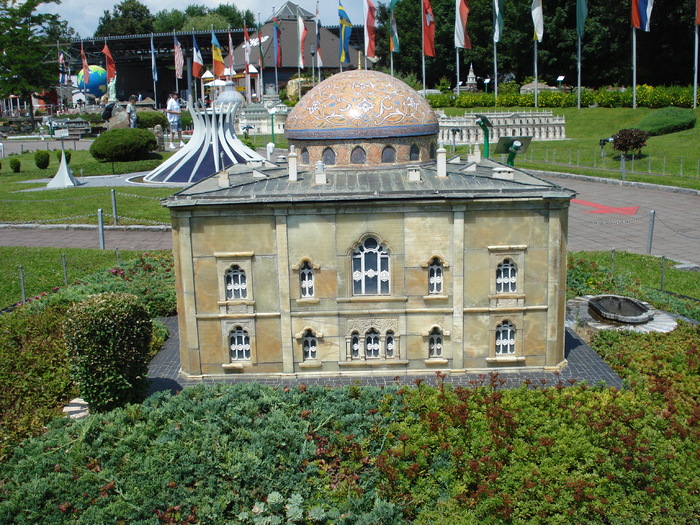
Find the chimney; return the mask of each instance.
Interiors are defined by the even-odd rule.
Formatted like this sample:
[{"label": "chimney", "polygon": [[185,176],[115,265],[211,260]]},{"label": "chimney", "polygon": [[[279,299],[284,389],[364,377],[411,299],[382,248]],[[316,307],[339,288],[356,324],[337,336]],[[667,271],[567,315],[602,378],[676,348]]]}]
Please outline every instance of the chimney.
[{"label": "chimney", "polygon": [[421,180],[421,169],[417,166],[408,166],[407,169],[408,181],[411,182],[420,182]]},{"label": "chimney", "polygon": [[289,181],[298,181],[297,160],[297,155],[295,151],[295,146],[291,145],[289,149],[288,159],[289,175]]},{"label": "chimney", "polygon": [[314,182],[318,185],[327,183],[327,178],[325,170],[325,164],[321,161],[317,161],[315,166],[316,166],[314,177]]},{"label": "chimney", "polygon": [[446,166],[447,160],[446,155],[446,151],[443,145],[444,144],[440,144],[437,153],[437,178],[447,178],[447,171]]},{"label": "chimney", "polygon": [[221,188],[225,188],[229,187],[229,179],[228,172],[224,169],[219,172],[218,177],[218,186]]}]

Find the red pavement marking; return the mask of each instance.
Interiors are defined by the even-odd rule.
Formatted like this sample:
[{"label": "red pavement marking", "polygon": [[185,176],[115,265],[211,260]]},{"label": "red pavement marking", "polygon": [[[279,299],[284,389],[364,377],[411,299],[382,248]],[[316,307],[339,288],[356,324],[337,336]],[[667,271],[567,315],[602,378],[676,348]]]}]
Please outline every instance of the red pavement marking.
[{"label": "red pavement marking", "polygon": [[572,202],[585,206],[588,206],[594,208],[593,210],[586,210],[585,213],[611,214],[630,215],[636,215],[636,214],[640,206],[621,207],[617,208],[598,204],[577,199],[572,199]]}]

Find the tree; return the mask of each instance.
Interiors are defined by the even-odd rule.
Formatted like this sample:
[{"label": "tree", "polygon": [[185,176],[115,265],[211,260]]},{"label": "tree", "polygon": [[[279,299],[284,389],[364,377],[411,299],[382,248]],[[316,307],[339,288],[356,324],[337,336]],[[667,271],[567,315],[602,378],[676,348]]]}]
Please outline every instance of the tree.
[{"label": "tree", "polygon": [[641,153],[641,149],[646,146],[646,141],[649,137],[649,133],[639,129],[632,128],[628,129],[622,129],[612,136],[613,142],[613,149],[617,151],[621,151],[626,158],[629,151],[636,151],[639,156]]},{"label": "tree", "polygon": [[154,28],[154,18],[147,6],[137,0],[124,0],[115,6],[112,13],[106,10],[100,19],[94,37],[115,36],[122,36],[153,33]]},{"label": "tree", "polygon": [[213,27],[215,29],[222,29],[227,27],[227,21],[222,16],[211,13],[202,16],[190,17],[187,18],[184,25],[184,29],[189,30],[194,30],[205,31],[209,30]]},{"label": "tree", "polygon": [[36,13],[38,6],[47,3],[53,3],[53,0],[27,0],[22,3],[3,0],[0,4],[0,47],[3,51],[0,55],[0,97],[5,98],[11,95],[20,96],[20,101],[28,105],[32,128],[36,126],[32,101],[32,94],[42,92],[57,82],[58,72],[55,63],[51,64],[50,55],[53,51],[44,47],[45,37],[44,31],[46,27],[56,24],[58,19],[57,15]]},{"label": "tree", "polygon": [[182,11],[175,9],[171,10],[162,10],[156,13],[154,17],[154,32],[159,33],[164,33],[178,31],[182,30],[187,16]]}]

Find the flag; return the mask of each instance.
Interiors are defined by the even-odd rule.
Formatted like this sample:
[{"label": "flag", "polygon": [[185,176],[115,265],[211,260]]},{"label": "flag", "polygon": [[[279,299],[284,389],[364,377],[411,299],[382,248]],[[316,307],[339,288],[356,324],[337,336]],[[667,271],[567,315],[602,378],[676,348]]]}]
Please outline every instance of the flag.
[{"label": "flag", "polygon": [[[245,62],[245,73],[247,74],[249,73],[250,55],[251,45],[249,36],[246,25],[244,22],[244,43],[243,43]],[[229,37],[230,39],[230,32]]]},{"label": "flag", "polygon": [[[585,24],[588,13],[588,9],[587,0],[577,0],[576,14],[577,26],[577,33],[579,38],[583,38]],[[700,0],[696,1],[700,2]]]},{"label": "flag", "polygon": [[192,76],[196,78],[201,78],[204,70],[204,65],[202,56],[195,37],[193,34],[193,55],[192,72]]},{"label": "flag", "polygon": [[158,81],[158,77],[156,63],[155,51],[153,39],[153,35],[151,35],[151,59],[152,73],[153,81],[156,82]]},{"label": "flag", "polygon": [[59,75],[59,83],[62,84],[66,83],[67,77],[66,69],[65,64],[65,58],[63,52],[59,50],[58,53]]},{"label": "flag", "polygon": [[[232,42],[231,34],[229,28],[228,34],[229,62],[228,69],[229,67],[229,75],[233,75],[233,60],[234,48]],[[249,48],[249,40],[247,37],[247,33],[246,28],[244,22],[244,49],[247,43]],[[247,63],[248,65],[249,52],[246,58],[246,73],[248,72]]]},{"label": "flag", "polygon": [[303,18],[299,14],[297,18],[298,28],[298,36],[299,40],[298,55],[298,67],[303,69],[305,67],[304,60],[305,42],[307,34],[307,30]]},{"label": "flag", "polygon": [[83,44],[81,40],[81,52],[80,50],[82,60],[83,82],[84,85],[87,85],[89,83],[90,73],[89,67],[85,53],[83,48]]},{"label": "flag", "polygon": [[696,0],[696,18],[695,23],[696,25],[700,25],[700,0]]},{"label": "flag", "polygon": [[434,40],[435,34],[435,21],[431,5],[429,0],[423,0],[423,54],[434,58],[435,54]]},{"label": "flag", "polygon": [[262,34],[262,27],[258,23],[257,32],[258,43],[259,65],[259,70],[261,75],[264,68],[264,54],[262,46],[263,37]]},{"label": "flag", "polygon": [[212,56],[214,73],[215,77],[223,76],[225,72],[225,67],[221,47],[216,36],[213,31],[211,32],[212,38]]},{"label": "flag", "polygon": [[339,6],[338,11],[340,27],[339,50],[340,63],[350,63],[349,44],[352,28],[352,24],[342,4],[339,0]]},{"label": "flag", "polygon": [[455,25],[455,31],[454,35],[455,39],[455,47],[460,48],[471,49],[471,42],[466,28],[469,12],[469,8],[466,0],[456,0]]},{"label": "flag", "polygon": [[177,38],[174,35],[174,58],[176,78],[182,80],[183,76],[184,56],[183,55],[182,47]]},{"label": "flag", "polygon": [[371,0],[363,0],[365,25],[364,23],[365,57],[375,57],[375,43],[376,21],[376,8]]},{"label": "flag", "polygon": [[279,22],[277,18],[273,17],[272,19],[273,23],[273,35],[274,57],[275,67],[281,67],[281,49],[280,26]]},{"label": "flag", "polygon": [[116,76],[116,66],[110,51],[106,43],[106,41],[101,53],[105,54],[106,61],[106,65],[107,81],[109,81]]},{"label": "flag", "polygon": [[531,10],[534,28],[534,39],[541,43],[542,39],[544,30],[543,15],[542,0],[532,0]]},{"label": "flag", "polygon": [[321,24],[319,16],[318,7],[318,2],[317,2],[315,23],[316,21],[316,44],[317,52],[316,50],[317,61],[317,65],[319,68],[323,66],[322,56],[321,49]]},{"label": "flag", "polygon": [[646,32],[650,32],[650,21],[653,4],[653,0],[631,0],[631,22],[633,27],[637,29],[641,29]]},{"label": "flag", "polygon": [[494,35],[493,39],[494,43],[500,42],[502,36],[503,24],[503,7],[502,0],[494,0]]},{"label": "flag", "polygon": [[391,21],[390,40],[390,51],[396,53],[400,53],[400,46],[397,28],[396,21],[394,15],[394,8],[398,1],[399,0],[391,0],[390,5],[390,17]]}]

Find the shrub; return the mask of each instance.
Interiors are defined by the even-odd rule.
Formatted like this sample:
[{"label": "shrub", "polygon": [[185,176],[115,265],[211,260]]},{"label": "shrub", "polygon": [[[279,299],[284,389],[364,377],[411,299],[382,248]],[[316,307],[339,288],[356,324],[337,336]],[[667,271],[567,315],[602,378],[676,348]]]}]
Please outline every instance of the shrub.
[{"label": "shrub", "polygon": [[50,154],[46,151],[42,150],[37,150],[34,154],[34,160],[37,168],[42,169],[47,169],[49,165],[50,158]]},{"label": "shrub", "polygon": [[149,130],[128,128],[108,131],[100,135],[93,143],[90,148],[90,152],[95,159],[103,161],[121,161],[142,160],[147,158],[150,151],[154,150],[157,146],[157,142],[155,136]]},{"label": "shrub", "polygon": [[188,111],[183,111],[181,114],[181,121],[183,129],[192,128],[193,126],[193,119],[191,113]]},{"label": "shrub", "polygon": [[696,117],[693,110],[674,107],[666,107],[648,114],[638,123],[638,128],[647,132],[652,136],[656,136],[694,128],[696,121]]},{"label": "shrub", "polygon": [[620,151],[626,156],[629,151],[636,152],[641,155],[641,149],[646,145],[646,141],[649,136],[649,133],[639,129],[632,128],[628,129],[622,129],[612,136],[613,142],[613,150]]},{"label": "shrub", "polygon": [[10,161],[10,166],[11,170],[15,173],[19,173],[21,169],[21,163],[19,159],[15,158],[11,158]]},{"label": "shrub", "polygon": [[152,331],[152,322],[146,309],[135,295],[106,293],[92,296],[70,308],[64,326],[64,338],[70,361],[71,372],[78,385],[80,393],[92,411],[104,412],[131,402],[140,401],[146,389],[149,349]]},{"label": "shrub", "polygon": [[163,113],[155,111],[140,111],[138,114],[138,128],[144,129],[148,129],[153,128],[160,123],[164,131],[168,129],[168,123],[166,115]]},{"label": "shrub", "polygon": [[[72,154],[71,150],[64,150],[67,164],[70,164]],[[60,163],[61,159],[61,150],[55,150],[56,152],[56,157]]]}]

